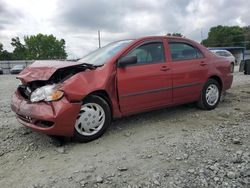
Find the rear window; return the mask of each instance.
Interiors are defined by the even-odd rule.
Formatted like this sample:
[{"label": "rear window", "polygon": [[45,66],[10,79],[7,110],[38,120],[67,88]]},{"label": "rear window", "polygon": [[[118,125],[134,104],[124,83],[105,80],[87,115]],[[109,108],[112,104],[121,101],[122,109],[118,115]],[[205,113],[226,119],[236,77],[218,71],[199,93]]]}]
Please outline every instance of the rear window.
[{"label": "rear window", "polygon": [[231,55],[229,52],[225,51],[219,51],[215,52],[217,54],[215,55],[226,57],[230,57]]},{"label": "rear window", "polygon": [[181,42],[170,42],[169,44],[171,55],[173,61],[183,60],[196,59],[202,58],[204,57],[200,50],[193,46],[187,43]]}]

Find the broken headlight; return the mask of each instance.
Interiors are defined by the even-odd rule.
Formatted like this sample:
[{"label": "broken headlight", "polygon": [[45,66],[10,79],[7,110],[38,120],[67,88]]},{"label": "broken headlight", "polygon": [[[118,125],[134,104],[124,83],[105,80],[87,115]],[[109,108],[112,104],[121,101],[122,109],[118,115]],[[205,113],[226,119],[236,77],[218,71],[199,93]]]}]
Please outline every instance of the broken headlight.
[{"label": "broken headlight", "polygon": [[58,85],[54,84],[53,85],[49,85],[38,88],[34,91],[32,93],[30,98],[31,102],[48,101],[53,101],[61,99],[64,93],[63,92],[63,91],[58,90]]}]

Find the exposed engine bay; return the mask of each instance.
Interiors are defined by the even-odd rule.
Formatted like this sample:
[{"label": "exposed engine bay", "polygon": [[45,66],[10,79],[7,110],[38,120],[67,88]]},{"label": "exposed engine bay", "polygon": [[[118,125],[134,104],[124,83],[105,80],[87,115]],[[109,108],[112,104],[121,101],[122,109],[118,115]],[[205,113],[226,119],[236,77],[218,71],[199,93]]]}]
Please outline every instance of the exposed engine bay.
[{"label": "exposed engine bay", "polygon": [[18,90],[22,96],[26,99],[29,99],[32,92],[36,90],[36,89],[46,85],[50,85],[62,83],[74,75],[80,72],[82,72],[88,70],[92,70],[96,68],[96,67],[93,66],[88,64],[81,64],[83,65],[78,65],[62,68],[55,71],[48,80],[37,80],[29,82],[26,84],[22,84],[18,86]]}]

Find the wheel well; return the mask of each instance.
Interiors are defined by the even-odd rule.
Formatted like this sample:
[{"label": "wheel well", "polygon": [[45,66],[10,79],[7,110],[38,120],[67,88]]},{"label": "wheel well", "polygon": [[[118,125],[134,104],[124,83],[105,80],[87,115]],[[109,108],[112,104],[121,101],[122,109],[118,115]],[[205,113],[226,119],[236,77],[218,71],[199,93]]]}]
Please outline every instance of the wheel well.
[{"label": "wheel well", "polygon": [[112,116],[113,114],[113,110],[112,103],[108,94],[105,90],[99,90],[95,91],[87,95],[89,96],[85,97],[86,98],[91,95],[99,96],[100,97],[105,100],[108,104],[110,108]]},{"label": "wheel well", "polygon": [[219,84],[221,88],[222,91],[223,86],[222,79],[221,81],[220,77],[216,76],[212,76],[208,79],[213,79],[217,81]]}]

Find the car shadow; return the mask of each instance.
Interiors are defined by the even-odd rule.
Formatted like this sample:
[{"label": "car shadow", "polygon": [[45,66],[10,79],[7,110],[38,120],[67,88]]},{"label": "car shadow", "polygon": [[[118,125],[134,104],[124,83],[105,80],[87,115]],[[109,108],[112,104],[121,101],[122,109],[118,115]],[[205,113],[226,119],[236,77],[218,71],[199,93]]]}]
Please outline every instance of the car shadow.
[{"label": "car shadow", "polygon": [[[144,126],[149,123],[163,121],[161,120],[167,119],[165,120],[176,118],[180,118],[184,116],[186,114],[195,112],[200,110],[192,103],[191,104],[187,104],[174,107],[160,109],[146,112],[124,117],[118,119],[114,119],[111,125],[108,129],[107,132],[101,137],[105,137],[105,140],[106,138],[113,135],[113,133],[117,133],[117,134],[122,131],[126,132],[130,130],[133,126],[139,126],[143,129]],[[27,134],[29,140],[35,137],[36,137],[36,141],[41,140],[48,142],[46,143],[55,147],[59,147],[67,145],[71,145],[79,144],[79,142],[71,138],[60,136],[48,136],[44,134],[40,133],[34,132],[25,127],[22,127],[22,129],[28,130],[29,134]],[[45,144],[37,144],[41,146]]]},{"label": "car shadow", "polygon": [[[114,119],[111,125],[106,132],[102,137],[106,137],[106,138],[112,135],[113,135],[114,132],[118,134],[121,131],[129,131],[132,127],[133,126],[139,126],[142,128],[149,122],[159,122],[159,120],[166,119],[174,117],[173,116],[177,118],[182,116],[187,113],[191,113],[200,110],[195,106],[194,102],[190,104],[186,104],[174,107],[160,109],[132,115],[116,119]],[[58,147],[59,146],[63,146],[69,144],[76,144],[80,142],[70,138],[60,137],[53,137],[55,136],[51,137],[54,141],[53,144]]]},{"label": "car shadow", "polygon": [[158,122],[159,120],[166,119],[166,120],[171,117],[175,116],[177,117],[181,117],[188,112],[200,111],[198,110],[200,109],[196,108],[195,104],[191,103],[192,104],[187,104],[174,107],[165,108],[156,110],[150,111],[129,116],[120,118],[119,119],[115,119],[109,129],[120,129],[121,126],[123,129],[127,129],[130,127],[131,123],[138,124],[140,124],[142,120],[144,122],[150,121],[151,122]]}]

